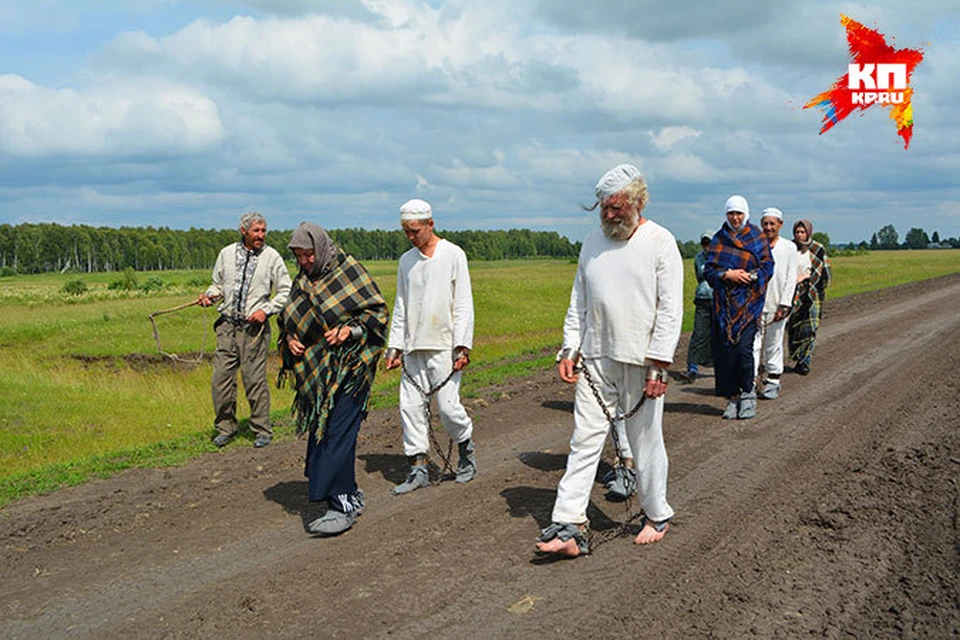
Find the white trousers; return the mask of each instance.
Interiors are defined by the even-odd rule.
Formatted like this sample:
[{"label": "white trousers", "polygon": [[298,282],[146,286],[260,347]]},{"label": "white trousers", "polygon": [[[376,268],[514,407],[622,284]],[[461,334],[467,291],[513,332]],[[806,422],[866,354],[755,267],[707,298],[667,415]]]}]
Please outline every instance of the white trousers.
[{"label": "white trousers", "polygon": [[[588,384],[582,372],[576,385],[575,406],[575,424],[565,473],[559,484],[552,516],[554,522],[577,524],[587,521],[586,512],[601,455],[610,425]],[[666,500],[668,461],[662,433],[662,423],[664,400],[662,396],[655,399],[647,399],[636,414],[625,422],[626,435],[636,462],[638,500],[647,518],[656,521],[667,520],[675,513]],[[612,416],[630,411],[643,394],[647,367],[619,363],[607,358],[584,360]]]},{"label": "white trousers", "polygon": [[773,313],[763,313],[762,319],[763,327],[756,333],[753,346],[754,362],[754,377],[756,378],[761,361],[764,365],[766,374],[781,375],[784,369],[783,362],[783,353],[784,335],[787,323],[787,318],[772,323]]},{"label": "white trousers", "polygon": [[[399,400],[404,443],[404,453],[408,456],[426,454],[429,449],[429,428],[426,410],[426,400],[404,374],[401,379]],[[460,401],[459,393],[462,371],[458,371],[435,395],[441,422],[452,440],[458,444],[472,438],[473,423]],[[452,350],[419,350],[403,353],[403,360],[406,371],[426,393],[442,382],[450,373],[453,367]]]}]

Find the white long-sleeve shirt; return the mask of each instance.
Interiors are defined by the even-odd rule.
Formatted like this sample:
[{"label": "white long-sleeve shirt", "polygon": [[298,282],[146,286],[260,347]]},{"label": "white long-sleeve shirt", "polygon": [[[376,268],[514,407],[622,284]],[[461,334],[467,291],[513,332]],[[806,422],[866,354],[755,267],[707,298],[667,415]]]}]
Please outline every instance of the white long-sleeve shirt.
[{"label": "white long-sleeve shirt", "polygon": [[628,364],[645,365],[649,359],[672,362],[681,331],[683,308],[683,264],[674,236],[664,228],[651,220],[646,220],[627,242],[609,239],[598,229],[587,236],[581,249],[577,271],[564,324],[564,348],[578,349],[585,358],[605,357]]},{"label": "white long-sleeve shirt", "polygon": [[778,306],[792,306],[794,293],[796,285],[799,253],[795,245],[791,240],[780,237],[771,248],[771,253],[774,260],[774,274],[768,283],[765,296],[764,313],[774,313]]},{"label": "white long-sleeve shirt", "polygon": [[421,350],[450,350],[462,346],[472,349],[474,314],[471,285],[466,255],[460,247],[441,238],[430,258],[415,247],[404,253],[399,262],[397,281],[397,292],[393,310],[388,348],[400,349],[406,352]]}]

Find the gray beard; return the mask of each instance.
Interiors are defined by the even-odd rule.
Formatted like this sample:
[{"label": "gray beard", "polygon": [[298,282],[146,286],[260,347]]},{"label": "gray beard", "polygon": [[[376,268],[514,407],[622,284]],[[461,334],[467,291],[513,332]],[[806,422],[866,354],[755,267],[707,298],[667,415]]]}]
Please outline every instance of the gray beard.
[{"label": "gray beard", "polygon": [[601,227],[604,234],[607,238],[615,240],[624,241],[629,240],[639,224],[639,214],[623,219],[618,222],[611,222],[601,218]]}]

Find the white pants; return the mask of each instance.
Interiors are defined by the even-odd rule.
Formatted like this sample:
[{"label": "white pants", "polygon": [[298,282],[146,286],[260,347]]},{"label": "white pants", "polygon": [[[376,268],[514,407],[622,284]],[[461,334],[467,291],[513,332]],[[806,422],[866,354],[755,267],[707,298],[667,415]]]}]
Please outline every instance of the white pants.
[{"label": "white pants", "polygon": [[761,361],[764,365],[766,374],[780,376],[783,372],[783,353],[784,335],[787,322],[786,318],[776,322],[771,322],[774,314],[765,312],[762,316],[762,328],[756,333],[753,346],[754,360],[754,377],[756,378]]},{"label": "white pants", "polygon": [[[426,453],[429,449],[429,427],[426,411],[426,400],[404,374],[401,379],[399,400],[404,443],[404,452],[408,457]],[[471,438],[473,426],[472,421],[460,401],[459,393],[462,371],[458,371],[436,394],[440,420],[452,440],[458,444]],[[452,350],[435,351],[422,350],[403,353],[403,360],[406,371],[426,393],[449,376],[453,366]]]},{"label": "white pants", "polygon": [[[582,372],[576,385],[575,410],[575,424],[565,473],[559,484],[552,516],[554,522],[577,524],[587,521],[586,512],[602,451],[610,425],[589,386]],[[647,399],[639,411],[625,423],[625,431],[636,462],[639,503],[647,518],[656,521],[667,520],[675,513],[666,500],[668,461],[662,433],[662,423],[664,400],[662,396],[655,399]],[[606,358],[584,360],[612,416],[630,411],[643,394],[647,367],[625,364]]]}]

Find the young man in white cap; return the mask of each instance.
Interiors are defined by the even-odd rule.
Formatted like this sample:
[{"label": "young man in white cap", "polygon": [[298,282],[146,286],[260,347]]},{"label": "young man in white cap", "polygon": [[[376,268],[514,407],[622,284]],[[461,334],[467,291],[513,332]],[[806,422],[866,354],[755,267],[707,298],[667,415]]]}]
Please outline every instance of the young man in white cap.
[{"label": "young man in white cap", "polygon": [[[604,443],[611,426],[604,409],[614,418],[630,413],[644,399],[638,410],[625,420],[625,431],[636,462],[638,500],[645,516],[635,544],[657,543],[664,536],[674,511],[666,501],[668,462],[662,434],[662,420],[668,373],[680,335],[682,318],[683,263],[673,234],[642,215],[648,199],[647,184],[636,166],[623,163],[604,174],[594,188],[602,226],[584,239],[564,326],[564,341],[557,372],[563,381],[575,384],[575,424],[565,473],[558,486],[551,525],[542,531],[536,546],[541,553],[572,557],[588,552],[586,511]],[[575,367],[582,358],[583,376]],[[603,407],[595,396],[594,389],[602,397]]]},{"label": "young man in white cap", "polygon": [[792,306],[797,276],[798,252],[795,244],[790,240],[779,237],[784,215],[779,208],[770,207],[763,210],[761,217],[761,227],[769,244],[774,263],[773,275],[766,289],[761,328],[757,333],[754,343],[755,376],[762,362],[765,372],[765,380],[757,385],[759,398],[772,399],[778,398],[781,390],[780,378],[783,372],[783,348],[786,320]]},{"label": "young man in white cap", "polygon": [[410,470],[405,481],[392,490],[395,495],[412,492],[429,484],[427,454],[429,447],[428,399],[423,396],[440,385],[436,395],[441,422],[449,435],[458,445],[459,454],[456,481],[463,484],[472,480],[477,470],[474,444],[472,440],[473,423],[460,401],[459,392],[462,370],[468,365],[473,336],[474,314],[471,286],[466,255],[460,247],[436,235],[431,206],[423,200],[413,198],[400,207],[402,229],[414,247],[400,256],[396,295],[385,363],[387,370],[403,365],[404,371],[400,387],[400,406],[405,453],[410,463]]}]

